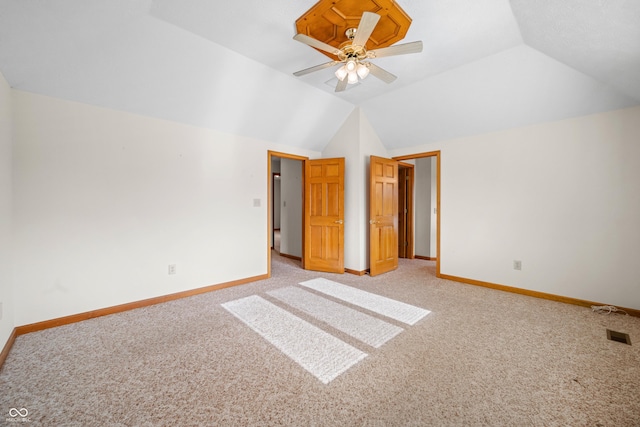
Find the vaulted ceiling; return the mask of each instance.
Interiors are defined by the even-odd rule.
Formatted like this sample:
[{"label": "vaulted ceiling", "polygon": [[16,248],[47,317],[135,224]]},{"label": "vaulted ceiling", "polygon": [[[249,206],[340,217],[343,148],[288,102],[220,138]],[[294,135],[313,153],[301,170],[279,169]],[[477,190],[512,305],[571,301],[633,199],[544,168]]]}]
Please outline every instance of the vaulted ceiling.
[{"label": "vaulted ceiling", "polygon": [[371,76],[341,93],[335,93],[333,67],[298,78],[291,73],[328,61],[325,55],[292,39],[295,32],[294,22],[315,4],[314,0],[283,1],[241,0],[224,2],[203,0],[0,0],[0,71],[13,88],[36,93],[185,123],[320,151],[356,106],[361,108],[387,148],[391,149],[633,106],[640,104],[640,1],[616,0],[402,0],[396,1],[413,21],[402,43],[423,40],[423,53],[377,59],[375,63],[399,77],[389,85]]}]

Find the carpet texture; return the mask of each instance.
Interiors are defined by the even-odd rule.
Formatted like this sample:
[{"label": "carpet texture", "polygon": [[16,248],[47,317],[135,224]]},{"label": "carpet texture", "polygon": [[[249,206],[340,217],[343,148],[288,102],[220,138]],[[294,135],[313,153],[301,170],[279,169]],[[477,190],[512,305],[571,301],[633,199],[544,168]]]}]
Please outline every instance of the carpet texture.
[{"label": "carpet texture", "polygon": [[278,299],[286,304],[307,314],[375,348],[379,347],[403,331],[403,329],[372,316],[358,311],[327,299],[294,287],[287,287],[267,292],[267,294]]},{"label": "carpet texture", "polygon": [[237,300],[222,304],[222,306],[273,345],[325,384],[329,382],[367,356],[367,354],[345,343],[319,328],[274,305],[258,296],[254,295]]},{"label": "carpet texture", "polygon": [[[11,426],[9,410],[28,410],[29,425],[60,426],[272,426],[640,426],[640,319],[618,314],[603,315],[586,308],[437,279],[433,261],[401,260],[398,270],[376,277],[314,273],[302,270],[298,262],[273,255],[273,278],[18,337],[0,373],[0,422]],[[225,309],[222,304],[257,296],[368,355],[326,385]],[[311,289],[304,290],[405,329],[377,349],[268,293],[321,277],[369,293],[432,311],[411,326]],[[607,340],[606,328],[630,334],[632,346]]]},{"label": "carpet texture", "polygon": [[341,300],[410,325],[414,324],[428,314],[429,311],[418,307],[365,291],[338,283],[334,281],[322,278],[318,278],[300,283],[303,286],[310,288]]}]

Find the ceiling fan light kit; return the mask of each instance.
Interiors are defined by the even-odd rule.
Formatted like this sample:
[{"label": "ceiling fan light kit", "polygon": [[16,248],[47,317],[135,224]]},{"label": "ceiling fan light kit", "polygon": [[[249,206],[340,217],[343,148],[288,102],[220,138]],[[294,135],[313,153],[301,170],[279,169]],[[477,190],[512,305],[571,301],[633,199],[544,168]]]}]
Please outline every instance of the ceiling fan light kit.
[{"label": "ceiling fan light kit", "polygon": [[369,73],[369,68],[365,63],[361,63],[354,59],[350,59],[342,66],[338,68],[335,72],[335,76],[342,82],[346,77],[348,80],[348,84],[354,84],[358,82],[358,78],[362,79],[366,78]]},{"label": "ceiling fan light kit", "polygon": [[348,75],[348,84],[354,84],[358,82],[358,74],[357,76],[356,72],[349,72]]},{"label": "ceiling fan light kit", "polygon": [[321,51],[331,57],[338,57],[333,61],[308,68],[294,73],[295,76],[301,76],[340,64],[339,68],[334,72],[338,82],[335,91],[340,92],[345,90],[348,84],[355,84],[364,79],[371,73],[376,77],[387,83],[394,81],[397,77],[369,61],[370,59],[421,52],[423,47],[422,42],[420,41],[397,45],[382,47],[378,49],[367,50],[366,46],[368,42],[380,47],[380,43],[372,43],[370,38],[382,16],[376,13],[365,11],[362,15],[357,28],[347,28],[345,32],[347,40],[336,47],[300,32],[293,37],[298,41]]},{"label": "ceiling fan light kit", "polygon": [[365,64],[359,63],[361,64],[358,64],[356,72],[357,72],[358,76],[362,79],[366,78],[369,73],[369,68]]},{"label": "ceiling fan light kit", "polygon": [[341,81],[345,79],[347,77],[348,73],[346,66],[340,66],[335,72],[335,76]]}]

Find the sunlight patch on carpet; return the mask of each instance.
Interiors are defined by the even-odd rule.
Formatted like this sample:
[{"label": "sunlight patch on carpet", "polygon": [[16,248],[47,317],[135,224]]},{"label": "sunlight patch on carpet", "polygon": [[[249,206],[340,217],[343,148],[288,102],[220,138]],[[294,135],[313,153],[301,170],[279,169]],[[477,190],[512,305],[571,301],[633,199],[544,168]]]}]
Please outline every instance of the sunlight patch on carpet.
[{"label": "sunlight patch on carpet", "polygon": [[286,287],[267,292],[267,294],[281,301],[290,306],[326,323],[332,327],[353,337],[373,347],[378,348],[404,330],[399,327],[341,304],[296,287]]},{"label": "sunlight patch on carpet", "polygon": [[430,311],[408,304],[375,294],[351,287],[323,278],[317,278],[311,280],[299,283],[303,286],[323,293],[330,296],[390,318],[411,325],[413,325],[425,316],[430,313]]},{"label": "sunlight patch on carpet", "polygon": [[221,304],[224,308],[326,385],[368,355],[283,309],[256,295]]}]

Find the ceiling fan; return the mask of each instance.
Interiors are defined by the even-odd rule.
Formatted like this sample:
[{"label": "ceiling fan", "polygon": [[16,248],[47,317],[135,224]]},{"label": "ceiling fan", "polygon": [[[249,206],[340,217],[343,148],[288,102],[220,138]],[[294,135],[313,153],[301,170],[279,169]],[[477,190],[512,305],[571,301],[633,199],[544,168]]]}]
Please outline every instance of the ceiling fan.
[{"label": "ceiling fan", "polygon": [[301,76],[340,64],[344,64],[336,70],[335,75],[339,79],[334,92],[340,92],[345,90],[348,84],[354,84],[363,79],[370,73],[388,84],[392,82],[398,77],[367,60],[376,58],[421,52],[423,48],[422,42],[418,41],[371,50],[367,50],[365,46],[381,16],[371,12],[364,12],[357,28],[348,28],[345,34],[349,40],[343,43],[337,48],[328,44],[301,33],[295,35],[294,39],[315,48],[319,49],[335,56],[336,60],[295,72],[294,76]]}]

